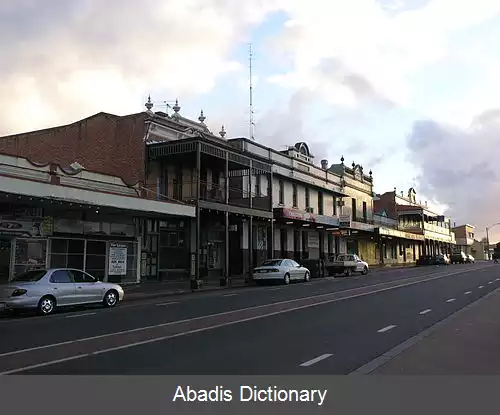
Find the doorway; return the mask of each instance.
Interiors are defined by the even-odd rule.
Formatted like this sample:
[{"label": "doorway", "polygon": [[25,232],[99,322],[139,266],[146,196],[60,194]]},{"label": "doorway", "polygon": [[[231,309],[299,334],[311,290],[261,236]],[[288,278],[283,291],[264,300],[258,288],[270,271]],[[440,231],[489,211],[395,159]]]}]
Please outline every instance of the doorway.
[{"label": "doorway", "polygon": [[11,256],[12,238],[6,237],[0,237],[0,283],[6,283],[9,281],[11,264]]}]

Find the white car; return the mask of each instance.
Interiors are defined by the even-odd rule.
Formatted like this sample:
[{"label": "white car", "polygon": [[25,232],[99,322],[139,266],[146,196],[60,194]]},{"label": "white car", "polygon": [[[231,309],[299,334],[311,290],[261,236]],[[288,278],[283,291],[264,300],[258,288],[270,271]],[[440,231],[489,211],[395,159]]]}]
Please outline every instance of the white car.
[{"label": "white car", "polygon": [[289,259],[271,259],[265,261],[259,266],[253,269],[252,278],[255,282],[260,282],[266,280],[281,280],[285,284],[290,284],[293,280],[298,280],[306,282],[310,280],[310,271],[293,260]]},{"label": "white car", "polygon": [[31,270],[17,276],[8,285],[0,285],[0,311],[14,311],[22,309],[37,309],[40,314],[45,315],[51,314],[59,307],[98,303],[102,304],[106,307],[113,307],[124,299],[124,291],[121,285],[102,282],[82,270],[62,268],[54,269]]}]

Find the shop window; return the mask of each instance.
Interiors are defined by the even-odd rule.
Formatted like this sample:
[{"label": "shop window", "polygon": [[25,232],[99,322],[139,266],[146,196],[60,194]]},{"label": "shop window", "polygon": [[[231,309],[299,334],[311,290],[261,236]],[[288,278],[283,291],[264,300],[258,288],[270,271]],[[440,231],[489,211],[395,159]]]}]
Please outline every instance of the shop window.
[{"label": "shop window", "polygon": [[46,267],[47,240],[41,239],[29,239],[17,238],[15,245],[14,276],[28,271],[32,269],[42,269]]},{"label": "shop window", "polygon": [[52,268],[69,268],[84,269],[84,264],[85,241],[84,239],[60,239],[56,238],[51,240],[51,258],[50,263]]},{"label": "shop window", "polygon": [[103,280],[106,274],[106,241],[100,241],[88,240],[86,243],[86,248],[85,271],[87,272],[96,278]]}]

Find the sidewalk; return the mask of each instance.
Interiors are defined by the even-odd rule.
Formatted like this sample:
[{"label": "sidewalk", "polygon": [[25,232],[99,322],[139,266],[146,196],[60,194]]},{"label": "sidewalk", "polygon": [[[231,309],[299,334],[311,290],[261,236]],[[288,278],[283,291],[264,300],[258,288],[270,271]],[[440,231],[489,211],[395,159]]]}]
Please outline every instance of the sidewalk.
[{"label": "sidewalk", "polygon": [[[395,357],[372,370],[367,367],[364,374],[397,375],[500,375],[500,289],[497,289],[461,310],[415,338],[405,343],[410,347],[405,348],[405,344],[386,354],[386,358],[390,358],[392,353]],[[378,362],[383,362],[383,356]]]}]

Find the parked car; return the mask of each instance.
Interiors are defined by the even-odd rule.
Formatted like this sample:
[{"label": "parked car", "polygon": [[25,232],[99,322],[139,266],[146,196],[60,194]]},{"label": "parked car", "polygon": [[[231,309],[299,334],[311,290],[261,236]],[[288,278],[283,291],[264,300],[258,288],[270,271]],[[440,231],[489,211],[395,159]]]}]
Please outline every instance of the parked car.
[{"label": "parked car", "polygon": [[310,280],[310,271],[293,260],[289,259],[270,259],[265,261],[259,266],[254,268],[252,274],[252,278],[256,283],[266,280],[280,280],[284,282],[284,284],[290,284],[290,282],[297,280],[305,281],[306,282]]},{"label": "parked car", "polygon": [[55,268],[51,269],[31,270],[17,276],[7,285],[0,285],[0,310],[37,309],[41,315],[48,315],[53,313],[56,308],[97,303],[101,303],[106,307],[114,307],[124,299],[124,291],[121,285],[102,282],[82,270],[66,268]]},{"label": "parked car", "polygon": [[333,276],[339,274],[343,274],[350,277],[353,273],[360,273],[365,276],[369,271],[369,267],[368,263],[362,260],[358,255],[354,254],[332,254],[325,263],[325,268],[329,276]]},{"label": "parked car", "polygon": [[472,255],[468,254],[467,257],[466,262],[469,263],[475,264],[473,263],[475,263],[475,259]]},{"label": "parked car", "polygon": [[437,265],[449,265],[451,261],[447,254],[440,254],[435,257],[435,261]]},{"label": "parked car", "polygon": [[452,254],[450,259],[452,264],[465,264],[467,261],[467,255],[462,251],[458,252],[456,252]]},{"label": "parked car", "polygon": [[419,266],[433,265],[437,265],[436,257],[429,255],[425,255],[420,257],[419,258],[416,262],[416,265]]}]

